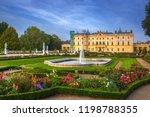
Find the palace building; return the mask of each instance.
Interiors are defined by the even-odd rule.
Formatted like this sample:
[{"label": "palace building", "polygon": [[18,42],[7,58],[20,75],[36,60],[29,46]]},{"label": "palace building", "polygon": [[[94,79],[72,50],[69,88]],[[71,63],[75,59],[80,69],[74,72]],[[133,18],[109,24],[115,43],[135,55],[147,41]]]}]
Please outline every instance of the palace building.
[{"label": "palace building", "polygon": [[[109,32],[104,32],[98,31],[100,32],[91,33],[88,31],[84,31],[81,33],[75,33],[74,31],[70,31],[70,46],[69,50],[79,52],[80,50],[81,44],[83,44],[84,51],[89,52],[95,52],[102,53],[100,52],[113,53],[133,53],[133,48],[134,36],[132,31],[128,32],[127,31],[123,32],[122,33],[121,28],[119,31],[115,31],[115,33]],[[63,47],[65,48],[64,45]],[[63,51],[63,48],[62,49]]]}]

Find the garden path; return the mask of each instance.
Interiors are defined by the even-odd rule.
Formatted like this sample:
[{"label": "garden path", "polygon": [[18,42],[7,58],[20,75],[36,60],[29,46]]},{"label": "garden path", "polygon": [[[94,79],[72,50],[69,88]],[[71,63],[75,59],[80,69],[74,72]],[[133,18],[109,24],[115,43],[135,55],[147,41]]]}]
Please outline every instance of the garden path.
[{"label": "garden path", "polygon": [[119,69],[122,64],[122,61],[119,61],[117,65],[116,64],[115,69]]},{"label": "garden path", "polygon": [[99,75],[86,74],[79,74],[79,78],[89,79],[94,78],[99,78]]},{"label": "garden path", "polygon": [[6,66],[0,66],[0,68],[4,68]]},{"label": "garden path", "polygon": [[126,99],[128,100],[150,100],[150,90],[149,92],[150,88],[150,84],[143,86],[139,88],[132,93],[131,92],[131,96],[130,94],[128,98]]},{"label": "garden path", "polygon": [[140,58],[136,58],[137,61],[145,68],[149,69],[150,71],[150,64],[142,59]]},{"label": "garden path", "polygon": [[42,99],[45,100],[107,100],[109,99],[97,98],[85,96],[81,96],[71,95],[66,95],[59,94],[46,98]]},{"label": "garden path", "polygon": [[8,70],[3,72],[6,74],[13,73],[21,71],[22,70]]}]

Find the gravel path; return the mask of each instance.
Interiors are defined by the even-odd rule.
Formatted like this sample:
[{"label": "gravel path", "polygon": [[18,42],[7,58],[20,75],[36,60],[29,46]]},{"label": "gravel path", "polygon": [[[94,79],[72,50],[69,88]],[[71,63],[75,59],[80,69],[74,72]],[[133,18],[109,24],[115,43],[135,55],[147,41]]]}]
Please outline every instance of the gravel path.
[{"label": "gravel path", "polygon": [[46,98],[42,99],[45,100],[107,100],[109,99],[98,98],[83,96],[69,95],[66,95],[59,94]]},{"label": "gravel path", "polygon": [[150,84],[143,86],[137,89],[132,93],[130,94],[132,95],[128,95],[130,96],[126,99],[129,100],[150,100]]},{"label": "gravel path", "polygon": [[142,59],[140,58],[136,58],[137,61],[145,68],[149,69],[150,71],[150,64]]},{"label": "gravel path", "polygon": [[119,69],[122,64],[122,61],[119,61],[117,65],[116,64],[115,69]]},{"label": "gravel path", "polygon": [[4,68],[6,66],[0,66],[0,68]]}]

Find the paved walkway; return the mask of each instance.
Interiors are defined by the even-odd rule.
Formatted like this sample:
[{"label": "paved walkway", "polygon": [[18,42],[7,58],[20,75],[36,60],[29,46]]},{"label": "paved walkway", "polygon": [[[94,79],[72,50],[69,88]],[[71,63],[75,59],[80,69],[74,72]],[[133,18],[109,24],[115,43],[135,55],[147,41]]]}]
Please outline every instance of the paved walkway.
[{"label": "paved walkway", "polygon": [[99,75],[86,74],[79,74],[79,78],[89,79],[94,78],[99,78]]},{"label": "paved walkway", "polygon": [[150,71],[150,64],[142,59],[140,58],[136,58],[137,61],[145,68],[149,69]]},{"label": "paved walkway", "polygon": [[6,66],[0,66],[0,68],[4,68]]},{"label": "paved walkway", "polygon": [[119,69],[121,67],[122,63],[122,61],[119,61],[117,65],[116,64],[115,69]]},{"label": "paved walkway", "polygon": [[83,96],[69,95],[66,95],[59,94],[46,98],[42,99],[45,100],[107,100],[109,99],[98,98]]},{"label": "paved walkway", "polygon": [[127,99],[128,100],[150,100],[150,84],[143,86],[137,89],[132,93],[131,93]]}]

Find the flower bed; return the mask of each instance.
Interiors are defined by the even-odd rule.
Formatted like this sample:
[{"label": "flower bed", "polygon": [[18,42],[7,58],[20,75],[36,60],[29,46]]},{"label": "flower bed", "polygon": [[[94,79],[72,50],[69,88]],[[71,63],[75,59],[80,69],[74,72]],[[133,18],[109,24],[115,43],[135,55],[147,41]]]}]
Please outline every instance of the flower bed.
[{"label": "flower bed", "polygon": [[88,96],[98,98],[115,99],[126,99],[128,96],[129,95],[136,89],[141,86],[148,84],[150,84],[150,79],[143,79],[145,80],[141,80],[137,81],[131,85],[126,90],[119,92],[106,92],[97,90],[93,90],[81,89],[76,88],[62,87],[63,86],[49,88],[45,89],[32,92],[21,93],[6,95],[0,95],[0,99],[3,100],[31,100],[40,99],[44,98],[49,97],[56,94],[69,94],[81,96]]},{"label": "flower bed", "polygon": [[[105,76],[101,78],[81,79],[70,74],[63,76],[58,75],[57,71],[53,70],[50,74],[43,75],[28,74],[30,73],[23,72],[11,74],[6,76],[3,72],[0,72],[0,95],[3,97],[11,97],[11,96],[8,95],[19,95],[17,96],[27,95],[26,99],[32,99],[31,95],[31,98],[28,97],[28,94],[32,94],[39,95],[35,92],[40,92],[44,95],[43,98],[48,95],[42,93],[44,93],[48,91],[54,90],[56,91],[51,93],[47,93],[50,95],[59,93],[66,94],[82,95],[86,96],[99,97],[105,98],[120,99],[125,99],[133,90],[139,86],[150,82],[148,78],[148,81],[147,79],[150,75],[148,70],[146,69],[139,69],[137,65],[135,64],[131,66],[131,67],[128,71],[123,69],[119,70],[108,70],[104,72],[100,72]],[[13,99],[19,99],[19,97],[17,98],[12,97],[12,100]],[[25,99],[22,96],[21,98]],[[36,98],[34,97],[33,97],[34,100]],[[38,96],[40,97],[42,98],[42,96]]]}]

